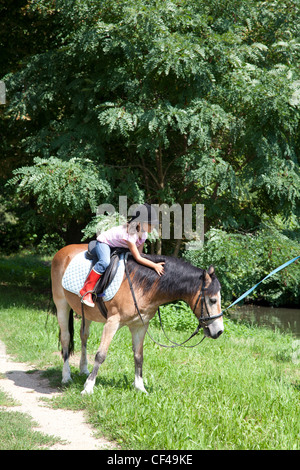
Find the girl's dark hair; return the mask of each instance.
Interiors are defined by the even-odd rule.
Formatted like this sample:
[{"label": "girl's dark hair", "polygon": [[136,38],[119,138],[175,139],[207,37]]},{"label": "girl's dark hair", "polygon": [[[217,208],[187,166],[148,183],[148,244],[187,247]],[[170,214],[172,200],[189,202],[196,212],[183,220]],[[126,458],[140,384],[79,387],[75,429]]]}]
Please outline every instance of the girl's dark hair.
[{"label": "girl's dark hair", "polygon": [[127,229],[128,233],[132,235],[138,232],[138,234],[141,230],[141,223],[137,221],[127,222]]}]

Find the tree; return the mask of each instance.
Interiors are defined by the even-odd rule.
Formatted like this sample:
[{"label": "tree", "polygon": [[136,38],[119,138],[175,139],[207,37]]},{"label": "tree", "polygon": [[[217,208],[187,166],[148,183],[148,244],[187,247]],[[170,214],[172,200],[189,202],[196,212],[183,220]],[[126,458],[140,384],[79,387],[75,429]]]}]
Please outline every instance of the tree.
[{"label": "tree", "polygon": [[31,199],[31,207],[24,210],[22,217],[28,231],[39,231],[42,224],[43,233],[57,233],[69,243],[81,240],[81,231],[84,227],[86,219],[96,212],[97,205],[108,197],[111,191],[110,185],[106,181],[103,169],[96,165],[91,161],[72,158],[68,161],[62,161],[54,157],[43,159],[37,157],[33,160],[35,165],[14,170],[14,176],[8,183],[16,188],[16,193],[24,198]]},{"label": "tree", "polygon": [[[32,11],[29,0],[0,0],[0,76],[2,77],[8,73],[15,73],[25,67],[27,58],[43,52],[47,50],[52,38],[52,29],[51,18],[42,16],[38,11]],[[8,126],[7,122],[8,116],[5,116],[5,106],[0,105],[0,146],[1,158],[0,181],[2,183],[11,175],[11,171],[21,165],[29,164],[32,160],[32,156],[24,153],[21,141],[37,130],[28,119],[20,121],[21,114],[14,119],[12,126]]]},{"label": "tree", "polygon": [[115,190],[110,193],[110,202],[117,203],[118,194],[128,194],[130,202],[203,203],[206,209],[206,219],[209,226],[250,230],[259,225],[263,214],[290,214],[299,210],[300,182],[298,153],[299,147],[299,41],[299,5],[290,0],[275,0],[271,3],[253,0],[201,0],[194,2],[183,0],[128,0],[124,2],[113,0],[59,0],[55,1],[33,1],[30,8],[52,24],[52,47],[29,58],[21,69],[6,76],[9,99],[8,113],[14,126],[16,116],[29,116],[33,129],[25,141],[26,152],[45,158],[55,155],[60,161],[88,158],[105,167],[107,180]]}]

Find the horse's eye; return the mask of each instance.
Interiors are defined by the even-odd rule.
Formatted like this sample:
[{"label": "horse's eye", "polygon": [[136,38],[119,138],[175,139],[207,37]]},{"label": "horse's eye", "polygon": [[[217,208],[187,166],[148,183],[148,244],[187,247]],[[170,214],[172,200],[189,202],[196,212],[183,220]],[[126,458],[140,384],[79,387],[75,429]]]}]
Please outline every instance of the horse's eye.
[{"label": "horse's eye", "polygon": [[210,299],[209,300],[211,304],[215,304],[217,301],[217,299],[212,298]]}]

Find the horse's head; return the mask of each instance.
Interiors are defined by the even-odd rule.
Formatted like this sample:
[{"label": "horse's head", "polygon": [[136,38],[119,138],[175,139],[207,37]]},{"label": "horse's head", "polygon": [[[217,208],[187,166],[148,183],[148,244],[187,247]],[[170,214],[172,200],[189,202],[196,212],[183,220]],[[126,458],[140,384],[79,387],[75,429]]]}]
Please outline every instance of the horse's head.
[{"label": "horse's head", "polygon": [[220,295],[221,286],[215,274],[214,267],[210,266],[207,271],[203,270],[202,281],[194,308],[194,312],[198,319],[200,324],[203,328],[204,335],[211,338],[216,339],[223,333],[224,329],[221,305],[221,293]]}]

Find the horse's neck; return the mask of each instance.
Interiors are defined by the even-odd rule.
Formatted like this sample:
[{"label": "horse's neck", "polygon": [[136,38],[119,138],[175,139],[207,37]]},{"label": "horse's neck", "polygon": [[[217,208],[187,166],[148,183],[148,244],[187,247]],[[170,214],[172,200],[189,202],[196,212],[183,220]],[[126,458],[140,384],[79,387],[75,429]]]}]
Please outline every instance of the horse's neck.
[{"label": "horse's neck", "polygon": [[172,295],[167,293],[161,294],[163,293],[157,293],[153,295],[153,296],[150,300],[151,304],[156,306],[156,308],[157,308],[162,305],[175,302],[182,300],[186,302],[187,304],[191,306],[192,302],[191,296],[173,293]]}]

